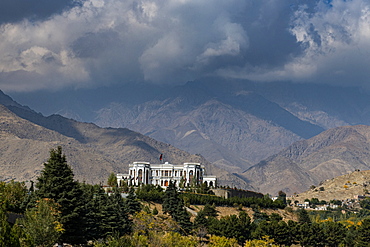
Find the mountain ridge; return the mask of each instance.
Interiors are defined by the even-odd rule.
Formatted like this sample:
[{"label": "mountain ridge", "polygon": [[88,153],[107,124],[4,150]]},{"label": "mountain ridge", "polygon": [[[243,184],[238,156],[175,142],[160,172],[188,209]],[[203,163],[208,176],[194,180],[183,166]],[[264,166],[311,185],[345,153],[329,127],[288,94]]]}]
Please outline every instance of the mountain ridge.
[{"label": "mountain ridge", "polygon": [[[280,152],[262,161],[248,169],[241,174],[251,185],[263,193],[277,194],[278,190],[283,190],[289,194],[298,193],[302,192],[312,185],[316,185],[325,180],[348,173],[357,169],[364,170],[370,169],[370,158],[367,157],[370,153],[370,126],[360,125],[355,126],[346,126],[334,128],[323,132],[318,135],[307,140],[298,141]],[[256,179],[256,174],[265,179]],[[286,168],[287,164],[291,167]],[[290,184],[287,189],[287,184]]]},{"label": "mountain ridge", "polygon": [[[161,153],[165,154],[165,160],[176,164],[187,162],[198,162],[206,166],[208,174],[218,175],[222,185],[231,181],[242,188],[251,188],[242,180],[225,171],[213,166],[200,155],[192,155],[167,144],[158,141],[125,128],[101,128],[91,123],[83,123],[57,115],[46,117],[25,107],[19,109],[15,102],[6,106],[0,105],[0,170],[2,175],[0,179],[5,180],[15,179],[20,180],[34,180],[42,169],[42,164],[47,160],[49,149],[61,145],[73,170],[77,179],[91,183],[104,183],[110,173],[127,172],[129,163],[139,160],[156,163]],[[0,103],[5,96],[0,94]]]}]

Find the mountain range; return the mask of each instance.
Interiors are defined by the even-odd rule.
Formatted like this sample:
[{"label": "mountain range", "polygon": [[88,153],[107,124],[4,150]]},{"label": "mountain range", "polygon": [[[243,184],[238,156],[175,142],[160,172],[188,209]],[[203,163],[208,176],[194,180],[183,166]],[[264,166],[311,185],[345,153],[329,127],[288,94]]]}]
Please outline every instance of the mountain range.
[{"label": "mountain range", "polygon": [[[364,169],[366,165],[362,167],[332,162],[332,172],[319,169],[324,166],[320,160],[309,164],[313,157],[330,156],[330,151],[339,155],[340,151],[333,151],[337,146],[315,149],[305,150],[306,163],[300,163],[301,156],[295,159],[281,153],[287,150],[304,149],[304,142],[325,142],[326,138],[337,139],[341,135],[330,135],[335,127],[365,124],[370,124],[370,98],[368,93],[360,88],[346,88],[321,84],[294,84],[286,82],[258,83],[242,80],[222,80],[218,78],[209,78],[199,81],[190,82],[184,85],[172,86],[128,84],[116,88],[82,89],[64,92],[13,93],[12,96],[44,114],[55,113],[84,122],[91,122],[103,128],[127,128],[186,151],[197,156],[202,156],[218,168],[232,172],[229,184],[238,185],[265,193],[275,194],[279,189],[290,193],[301,192],[310,186],[332,176],[336,176],[355,168]],[[86,138],[75,133],[64,133],[82,140]],[[53,130],[53,123],[48,122],[42,124]],[[354,161],[359,156],[354,151],[350,155]],[[349,158],[344,160],[339,157],[340,162],[349,162]]]},{"label": "mountain range", "polygon": [[206,173],[218,175],[220,184],[232,182],[237,187],[249,187],[246,183],[238,177],[216,167],[211,164],[199,155],[193,155],[169,145],[125,128],[102,128],[90,123],[80,122],[57,115],[53,115],[46,117],[14,101],[8,96],[0,92],[0,180],[8,181],[12,179],[23,181],[35,180],[43,168],[43,163],[47,161],[50,149],[61,146],[74,172],[76,179],[94,184],[105,184],[110,173],[127,173],[129,163],[136,161],[145,161],[158,164],[160,154],[164,154],[164,160],[176,164],[187,162],[198,162],[206,166]]},{"label": "mountain range", "polygon": [[360,125],[356,126],[347,126],[330,129],[310,139],[296,142],[287,148],[275,155],[269,157],[243,172],[241,176],[257,190],[265,193],[276,194],[280,189],[290,195],[302,192],[306,190],[312,185],[316,186],[325,180],[350,173],[356,170],[370,170],[370,126]]}]

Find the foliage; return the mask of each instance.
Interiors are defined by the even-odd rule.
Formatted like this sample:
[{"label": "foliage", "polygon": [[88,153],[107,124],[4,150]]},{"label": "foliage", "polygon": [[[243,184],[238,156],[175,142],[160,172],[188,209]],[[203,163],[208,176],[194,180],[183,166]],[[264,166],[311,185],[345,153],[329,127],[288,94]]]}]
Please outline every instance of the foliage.
[{"label": "foliage", "polygon": [[60,221],[63,225],[65,230],[59,240],[68,243],[79,243],[84,242],[84,227],[81,227],[81,222],[84,222],[83,216],[84,201],[82,197],[83,193],[78,182],[74,181],[74,175],[71,168],[67,163],[65,155],[62,153],[62,149],[59,145],[56,149],[51,149],[50,153],[50,157],[46,163],[44,163],[44,167],[40,175],[37,180],[36,187],[36,195],[40,198],[46,198],[53,199],[56,204],[60,205],[61,215]]},{"label": "foliage", "polygon": [[216,236],[214,235],[210,237],[210,241],[208,246],[213,247],[235,247],[239,246],[237,240],[233,238],[229,238],[222,236]]},{"label": "foliage", "polygon": [[278,247],[279,245],[274,244],[274,240],[269,238],[268,236],[264,236],[262,240],[256,240],[258,239],[250,240],[246,241],[245,245],[243,246],[248,247]]},{"label": "foliage", "polygon": [[308,213],[305,209],[299,209],[298,212],[298,222],[302,224],[305,223],[306,223],[310,224],[311,222],[311,220]]},{"label": "foliage", "polygon": [[211,206],[210,204],[206,204],[203,209],[203,211],[205,215],[205,216],[212,217],[217,217],[218,215],[218,213],[216,209],[216,206],[214,205]]},{"label": "foliage", "polygon": [[134,232],[138,233],[142,235],[148,235],[148,236],[152,233],[158,232],[173,231],[178,231],[179,229],[179,225],[171,218],[163,218],[154,216],[143,211],[141,211],[133,216],[134,230]]},{"label": "foliage", "polygon": [[135,191],[133,187],[131,187],[129,191],[129,193],[125,200],[126,210],[128,214],[133,215],[141,210],[142,206],[140,202],[139,202],[135,193]]},{"label": "foliage", "polygon": [[219,236],[223,236],[229,238],[236,238],[240,245],[245,242],[245,240],[250,238],[251,232],[251,224],[250,219],[246,213],[242,211],[239,214],[239,216],[233,215],[222,217],[219,220],[213,217],[208,219],[208,227],[209,233]]},{"label": "foliage", "polygon": [[185,208],[182,198],[180,198],[176,188],[174,184],[170,181],[169,185],[166,190],[164,194],[163,199],[162,209],[164,213],[168,213],[169,214],[173,217],[176,222],[178,222],[182,230],[182,233],[187,234],[191,231],[193,226],[190,220],[190,217]]},{"label": "foliage", "polygon": [[25,213],[25,217],[21,219],[17,222],[22,228],[25,233],[31,237],[33,243],[37,246],[50,246],[56,243],[58,239],[64,231],[63,227],[59,220],[60,220],[60,215],[59,206],[50,199],[45,198],[38,201],[35,208],[28,209]]},{"label": "foliage", "polygon": [[108,178],[108,181],[107,182],[108,186],[113,187],[117,187],[118,183],[117,184],[117,179],[116,175],[112,172],[112,174],[111,172]]},{"label": "foliage", "polygon": [[356,246],[362,247],[363,246],[369,246],[370,240],[370,219],[365,219],[361,222],[363,223],[358,227],[356,241]]},{"label": "foliage", "polygon": [[109,196],[99,187],[93,186],[83,185],[83,191],[87,199],[86,201],[85,208],[86,216],[84,224],[86,228],[86,238],[91,240],[92,239],[105,238],[114,234],[118,237],[131,232],[132,228],[132,223],[128,216],[126,204],[120,194],[118,188],[115,188],[113,194]]},{"label": "foliage", "polygon": [[286,194],[285,192],[281,191],[280,192],[279,190],[278,195],[277,201],[281,201],[284,205],[287,205]]},{"label": "foliage", "polygon": [[8,183],[6,183],[2,181],[0,181],[0,202],[5,211],[8,211],[16,213],[22,213],[23,211],[20,206],[26,197],[27,189],[24,182],[16,182],[13,180]]},{"label": "foliage", "polygon": [[125,207],[123,199],[116,188],[112,195],[108,196],[106,194],[102,194],[99,201],[100,211],[98,216],[100,217],[100,229],[103,236],[104,237],[115,234],[119,236],[126,234],[131,232],[131,222],[128,217],[127,208]]},{"label": "foliage", "polygon": [[136,191],[137,198],[141,200],[146,201],[161,203],[162,202],[164,193],[162,188],[158,185],[157,186],[149,184],[147,185],[140,185]]},{"label": "foliage", "polygon": [[250,207],[253,205],[263,208],[278,208],[282,209],[286,206],[281,200],[277,200],[273,201],[270,197],[261,197],[263,198],[255,197],[234,197],[226,198],[220,197],[213,195],[208,195],[192,193],[184,193],[180,195],[183,198],[188,198],[189,203],[193,205],[198,205],[213,204],[216,206],[225,206],[242,205],[245,207]]},{"label": "foliage", "polygon": [[205,182],[201,184],[196,188],[196,192],[200,194],[215,194],[210,189],[207,184],[206,182]]},{"label": "foliage", "polygon": [[0,247],[7,247],[12,246],[16,247],[20,246],[19,236],[15,230],[14,227],[11,226],[7,220],[8,216],[0,206]]},{"label": "foliage", "polygon": [[370,198],[366,198],[362,200],[361,199],[360,204],[361,208],[365,209],[370,210]]}]

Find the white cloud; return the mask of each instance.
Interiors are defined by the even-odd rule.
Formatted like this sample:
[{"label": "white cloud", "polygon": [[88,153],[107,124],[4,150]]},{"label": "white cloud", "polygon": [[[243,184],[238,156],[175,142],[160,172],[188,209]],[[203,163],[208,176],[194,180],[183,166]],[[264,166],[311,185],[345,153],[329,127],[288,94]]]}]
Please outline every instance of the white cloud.
[{"label": "white cloud", "polygon": [[25,19],[21,22],[5,23],[0,26],[0,88],[8,90],[34,90],[47,88],[82,87],[113,83],[144,80],[156,83],[181,83],[208,74],[218,74],[227,77],[237,77],[265,81],[277,80],[346,82],[355,80],[364,84],[368,76],[370,36],[369,2],[362,0],[333,0],[330,6],[321,1],[295,0],[284,1],[276,0],[247,1],[243,0],[180,0],[163,1],[155,0],[109,0],[83,0],[80,4],[53,15],[46,19],[32,20]]}]

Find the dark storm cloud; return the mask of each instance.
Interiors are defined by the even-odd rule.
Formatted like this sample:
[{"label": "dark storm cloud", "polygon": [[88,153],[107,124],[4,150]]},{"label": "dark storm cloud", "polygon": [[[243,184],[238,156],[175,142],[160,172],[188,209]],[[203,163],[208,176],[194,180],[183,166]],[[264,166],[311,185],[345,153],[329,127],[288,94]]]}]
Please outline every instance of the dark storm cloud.
[{"label": "dark storm cloud", "polygon": [[294,81],[319,81],[344,84],[355,83],[362,85],[367,83],[370,63],[368,58],[370,39],[370,2],[363,0],[346,1],[342,0],[324,1],[300,0],[256,0],[171,0],[167,1],[151,0],[85,0],[83,1],[40,1],[31,6],[26,1],[17,8],[10,0],[1,3],[14,13],[3,17],[0,29],[0,84],[3,90],[34,90],[50,88],[81,87],[140,81],[156,83],[181,83],[207,75],[249,79],[260,81],[289,80]]},{"label": "dark storm cloud", "polygon": [[56,0],[52,1],[48,0],[0,0],[0,24],[10,22],[17,22],[22,20],[26,18],[31,19],[44,19],[49,17],[54,14],[60,14],[61,12],[79,3],[73,0]]}]

